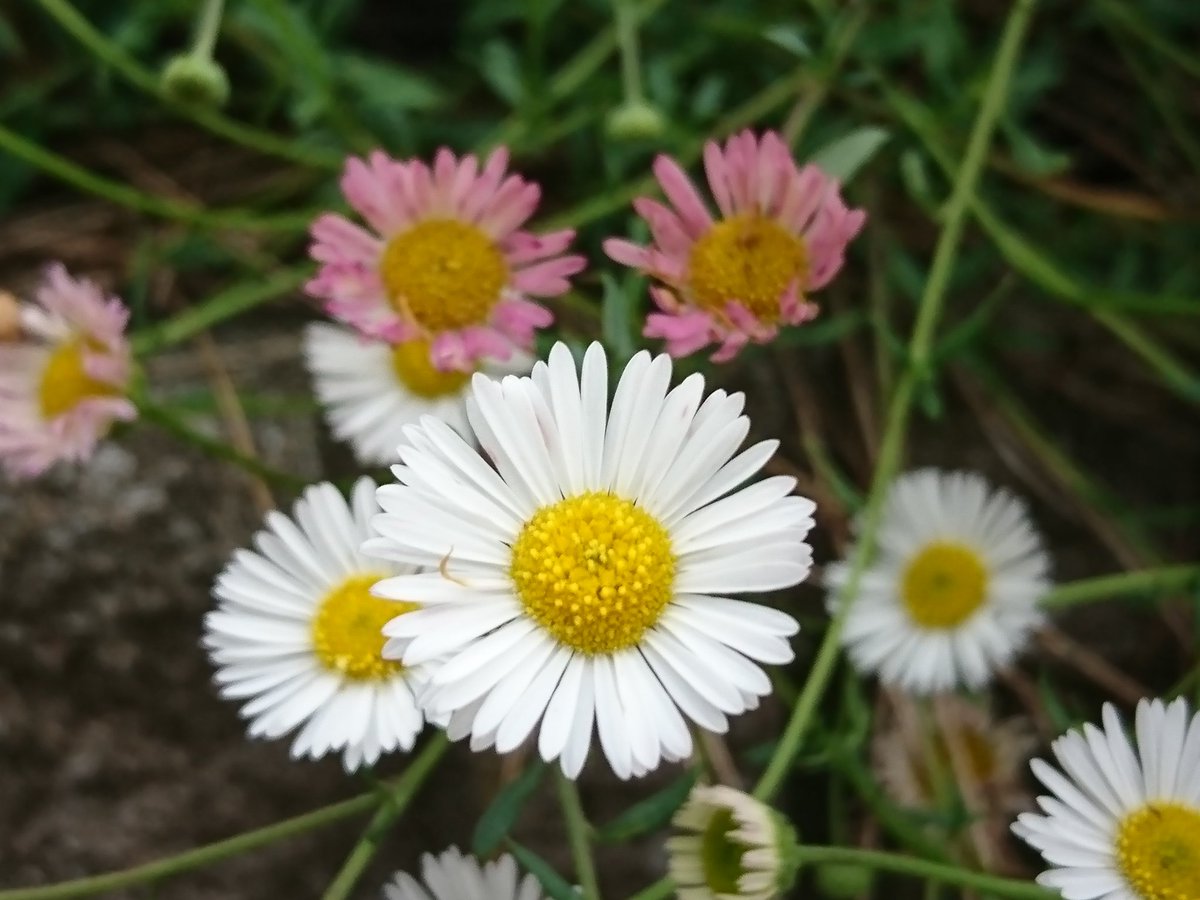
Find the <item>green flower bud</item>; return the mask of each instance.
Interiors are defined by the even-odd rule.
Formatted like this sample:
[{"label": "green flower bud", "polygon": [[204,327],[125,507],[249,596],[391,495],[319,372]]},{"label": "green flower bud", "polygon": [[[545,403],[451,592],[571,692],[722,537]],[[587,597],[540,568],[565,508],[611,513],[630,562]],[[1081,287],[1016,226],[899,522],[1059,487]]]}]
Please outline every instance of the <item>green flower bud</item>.
[{"label": "green flower bud", "polygon": [[615,140],[634,140],[655,138],[664,133],[667,124],[665,119],[655,107],[642,100],[632,100],[626,102],[609,113],[606,123],[606,129],[609,136]]},{"label": "green flower bud", "polygon": [[230,90],[229,82],[224,70],[216,61],[208,57],[187,53],[172,58],[165,67],[161,75],[160,84],[165,95],[171,99],[182,104],[199,107],[220,107],[227,101]]}]

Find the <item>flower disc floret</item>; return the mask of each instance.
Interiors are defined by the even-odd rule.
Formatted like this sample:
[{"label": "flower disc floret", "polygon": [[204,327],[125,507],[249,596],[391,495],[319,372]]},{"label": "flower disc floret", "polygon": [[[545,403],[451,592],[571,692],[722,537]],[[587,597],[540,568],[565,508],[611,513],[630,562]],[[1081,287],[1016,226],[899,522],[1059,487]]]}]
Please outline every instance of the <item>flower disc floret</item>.
[{"label": "flower disc floret", "polygon": [[668,533],[654,517],[627,500],[605,492],[587,492],[540,509],[524,526],[513,545],[511,575],[525,612],[562,643],[586,654],[612,653],[636,645],[647,630],[657,624],[672,596],[676,565]]},{"label": "flower disc floret", "polygon": [[903,601],[914,622],[925,629],[952,629],[962,624],[976,612],[985,600],[988,580],[987,569],[976,551],[960,543],[942,541],[929,544],[911,560],[903,576],[901,587]]},{"label": "flower disc floret", "polygon": [[393,306],[408,315],[427,331],[438,332],[485,324],[508,278],[508,269],[503,255],[490,238],[474,225],[450,219],[429,219],[389,239],[380,261],[380,273]]},{"label": "flower disc floret", "polygon": [[394,373],[399,380],[410,392],[418,397],[430,400],[460,393],[470,378],[470,373],[455,370],[441,371],[432,364],[428,341],[414,340],[395,345],[391,350],[391,360]]},{"label": "flower disc floret", "polygon": [[370,595],[370,588],[383,578],[384,574],[368,574],[352,577],[331,590],[320,602],[311,624],[314,652],[323,666],[352,680],[363,681],[381,680],[400,671],[403,667],[398,662],[384,659],[381,654],[385,639],[381,631],[384,625],[401,614],[416,609],[417,605],[383,600]]},{"label": "flower disc floret", "polygon": [[102,398],[118,396],[119,392],[114,385],[95,379],[88,373],[85,360],[87,353],[104,353],[103,347],[88,347],[84,340],[74,340],[62,344],[51,352],[43,370],[38,393],[39,403],[43,417],[50,419],[73,411],[80,403],[93,398]]},{"label": "flower disc floret", "polygon": [[804,279],[807,267],[807,252],[803,241],[772,220],[760,215],[738,215],[714,225],[691,249],[688,268],[690,293],[698,305],[723,315],[729,301],[737,301],[762,321],[776,323],[780,316],[779,298],[793,285]]},{"label": "flower disc floret", "polygon": [[1152,803],[1132,813],[1121,822],[1117,834],[1116,851],[1120,869],[1130,884],[1143,900],[1193,900],[1200,895],[1200,810],[1175,803]]}]

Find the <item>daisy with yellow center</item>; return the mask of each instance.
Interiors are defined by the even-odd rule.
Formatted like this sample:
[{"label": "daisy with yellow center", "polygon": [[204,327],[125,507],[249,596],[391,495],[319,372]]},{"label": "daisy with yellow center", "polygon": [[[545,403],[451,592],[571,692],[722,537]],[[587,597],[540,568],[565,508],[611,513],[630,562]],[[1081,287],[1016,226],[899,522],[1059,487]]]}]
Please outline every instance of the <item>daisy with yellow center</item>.
[{"label": "daisy with yellow center", "polygon": [[467,402],[468,417],[486,458],[443,423],[428,417],[408,428],[395,471],[400,484],[380,488],[379,537],[363,547],[369,553],[433,571],[384,580],[374,590],[382,596],[415,600],[423,608],[387,624],[385,655],[415,666],[438,659],[421,700],[432,717],[448,716],[451,738],[471,737],[472,747],[509,752],[537,730],[540,754],[573,778],[581,770],[596,728],[605,756],[620,778],[641,774],[692,752],[687,719],[718,733],[771,689],[759,663],[787,663],[793,656],[788,639],[799,627],[789,615],[730,595],[782,589],[806,578],[812,556],[804,538],[812,525],[812,502],[792,495],[793,479],[776,476],[742,487],[770,458],[778,442],[766,441],[737,454],[750,425],[741,413],[743,397],[718,391],[703,399],[703,378],[694,374],[670,391],[670,358],[638,353],[624,369],[609,409],[607,359],[599,344],[588,348],[579,372],[567,346],[559,343],[529,377],[492,380],[476,375]]},{"label": "daisy with yellow center", "polygon": [[[901,476],[891,488],[878,530],[878,550],[860,581],[858,595],[846,618],[842,639],[854,664],[863,672],[876,673],[882,681],[912,693],[929,694],[964,686],[975,689],[987,685],[996,669],[1009,664],[1041,621],[1038,602],[1049,589],[1049,559],[1021,501],[1002,490],[992,490],[979,474],[925,469]],[[845,563],[835,563],[825,573],[833,607],[849,574]]]},{"label": "daisy with yellow center", "polygon": [[1167,705],[1159,700],[1141,700],[1136,712],[1136,739],[1132,745],[1113,706],[1105,704],[1102,729],[1088,724],[1057,739],[1051,747],[1062,771],[1039,759],[1032,762],[1033,773],[1054,795],[1038,798],[1043,814],[1024,813],[1013,826],[1014,833],[1039,851],[1052,867],[1039,876],[1037,881],[1073,900],[1190,900],[1200,897],[1200,714],[1193,714],[1182,697]]},{"label": "daisy with yellow center", "polygon": [[653,243],[645,248],[614,237],[603,246],[613,260],[643,271],[661,283],[650,291],[660,311],[648,317],[644,335],[666,339],[666,350],[673,356],[686,356],[710,344],[718,344],[713,361],[728,361],[748,342],[764,343],[773,339],[781,325],[800,325],[817,316],[818,307],[807,299],[809,293],[825,286],[841,268],[846,247],[865,223],[865,212],[845,207],[837,183],[812,164],[799,168],[779,134],[770,130],[760,137],[746,130],[721,145],[709,141],[703,155],[708,182],[721,217],[716,221],[681,167],[665,154],[656,159],[653,170],[671,206],[643,197],[634,202],[635,211],[648,223]]},{"label": "daisy with yellow center", "polygon": [[411,749],[425,721],[414,696],[425,675],[423,667],[408,667],[382,656],[384,624],[417,608],[412,602],[382,600],[370,592],[380,579],[415,570],[368,559],[358,549],[369,533],[369,521],[378,511],[374,482],[364,477],[355,484],[349,503],[329,482],[310,486],[296,503],[291,518],[275,511],[267,515],[267,527],[254,536],[254,550],[238,550],[213,587],[218,607],[206,616],[203,642],[217,670],[215,679],[224,697],[244,702],[240,714],[250,721],[249,736],[275,739],[298,729],[291,748],[293,757],[317,757],[340,750],[346,771],[375,763],[382,753]]},{"label": "daisy with yellow center", "polygon": [[[403,428],[427,414],[442,419],[466,438],[471,434],[465,411],[465,398],[471,375],[457,370],[441,371],[432,366],[428,343],[419,339],[395,345],[369,339],[344,326],[327,323],[315,323],[307,327],[304,338],[305,360],[333,435],[350,444],[358,461],[366,466],[391,464],[397,460],[396,451],[403,438]],[[518,350],[504,364],[490,359],[482,361],[482,372],[495,377],[528,372],[533,359]]]},{"label": "daisy with yellow center", "polygon": [[536,330],[552,323],[550,312],[528,298],[557,296],[569,290],[568,277],[579,272],[585,264],[582,256],[564,254],[575,235],[571,229],[538,235],[522,229],[538,205],[540,188],[516,175],[506,175],[508,153],[500,147],[481,166],[473,154],[460,158],[442,147],[431,166],[419,160],[398,161],[377,150],[366,159],[348,158],[341,186],[346,199],[368,224],[366,229],[337,214],[323,214],[313,223],[311,255],[321,266],[306,290],[325,302],[326,311],[366,335],[395,344],[422,340],[436,369],[474,371],[484,357],[505,361],[514,351],[531,349]]},{"label": "daisy with yellow center", "polygon": [[124,334],[129,312],[116,297],[106,297],[92,281],[73,279],[61,264],[50,266],[36,294],[36,303],[9,309],[8,339],[0,343],[0,465],[14,478],[37,476],[59,461],[81,461],[87,459],[115,421],[132,421],[137,411],[127,395],[131,374],[131,354]]}]

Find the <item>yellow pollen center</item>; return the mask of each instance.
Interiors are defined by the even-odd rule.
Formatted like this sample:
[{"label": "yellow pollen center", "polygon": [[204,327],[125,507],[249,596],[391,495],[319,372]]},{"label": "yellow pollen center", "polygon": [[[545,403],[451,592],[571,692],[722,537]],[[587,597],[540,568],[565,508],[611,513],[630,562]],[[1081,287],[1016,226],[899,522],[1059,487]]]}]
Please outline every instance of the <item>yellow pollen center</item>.
[{"label": "yellow pollen center", "polygon": [[382,634],[382,627],[390,620],[418,608],[418,604],[384,600],[369,594],[370,588],[384,577],[381,573],[352,577],[334,588],[323,598],[312,621],[312,636],[314,652],[324,668],[356,681],[375,681],[385,679],[403,668],[398,661],[384,659],[381,654],[386,639]]},{"label": "yellow pollen center", "polygon": [[525,612],[564,645],[589,655],[613,653],[636,645],[647,630],[658,622],[672,596],[677,563],[667,531],[657,520],[631,502],[605,492],[588,492],[543,507],[524,525],[512,547],[510,574]]},{"label": "yellow pollen center", "polygon": [[392,238],[384,248],[379,272],[393,304],[429,332],[461,329],[466,326],[485,323],[508,278],[508,268],[504,256],[491,238],[475,226],[453,219],[432,219],[421,222]]},{"label": "yellow pollen center", "polygon": [[791,233],[777,222],[759,215],[743,214],[718,222],[692,246],[689,259],[688,278],[691,296],[698,305],[721,312],[729,301],[738,301],[760,319],[769,322],[778,321],[780,313],[780,299],[794,280],[803,283],[808,267],[807,249],[802,239]]},{"label": "yellow pollen center", "polygon": [[1117,837],[1117,856],[1120,869],[1133,890],[1144,900],[1194,900],[1200,896],[1200,810],[1176,803],[1152,803],[1130,814],[1120,824]]},{"label": "yellow pollen center", "polygon": [[95,380],[87,374],[84,364],[84,354],[89,348],[83,340],[75,340],[61,344],[52,351],[44,369],[39,388],[39,400],[42,417],[49,420],[72,410],[81,402],[90,398],[115,396],[118,392],[112,385]]},{"label": "yellow pollen center", "polygon": [[431,362],[429,342],[421,340],[414,340],[393,346],[391,353],[391,361],[394,372],[400,383],[412,393],[422,398],[431,399],[459,393],[470,378],[470,373],[458,371],[438,371]]},{"label": "yellow pollen center", "polygon": [[959,626],[973,615],[984,602],[988,579],[987,570],[978,554],[969,547],[951,542],[934,542],[922,549],[909,564],[903,575],[901,590],[903,601],[914,623],[928,629],[950,629]]}]

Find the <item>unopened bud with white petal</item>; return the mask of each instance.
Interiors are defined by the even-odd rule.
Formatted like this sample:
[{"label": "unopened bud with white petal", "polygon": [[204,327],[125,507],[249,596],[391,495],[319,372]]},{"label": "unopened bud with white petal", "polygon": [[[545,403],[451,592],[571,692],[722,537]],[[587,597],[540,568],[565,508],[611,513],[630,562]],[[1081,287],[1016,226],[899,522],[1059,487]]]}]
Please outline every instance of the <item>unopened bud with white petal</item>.
[{"label": "unopened bud with white petal", "polygon": [[668,840],[668,870],[682,900],[712,900],[737,897],[747,900],[769,900],[787,892],[795,881],[797,866],[794,853],[795,833],[787,820],[765,803],[730,787],[697,785],[672,822],[681,833]]}]

